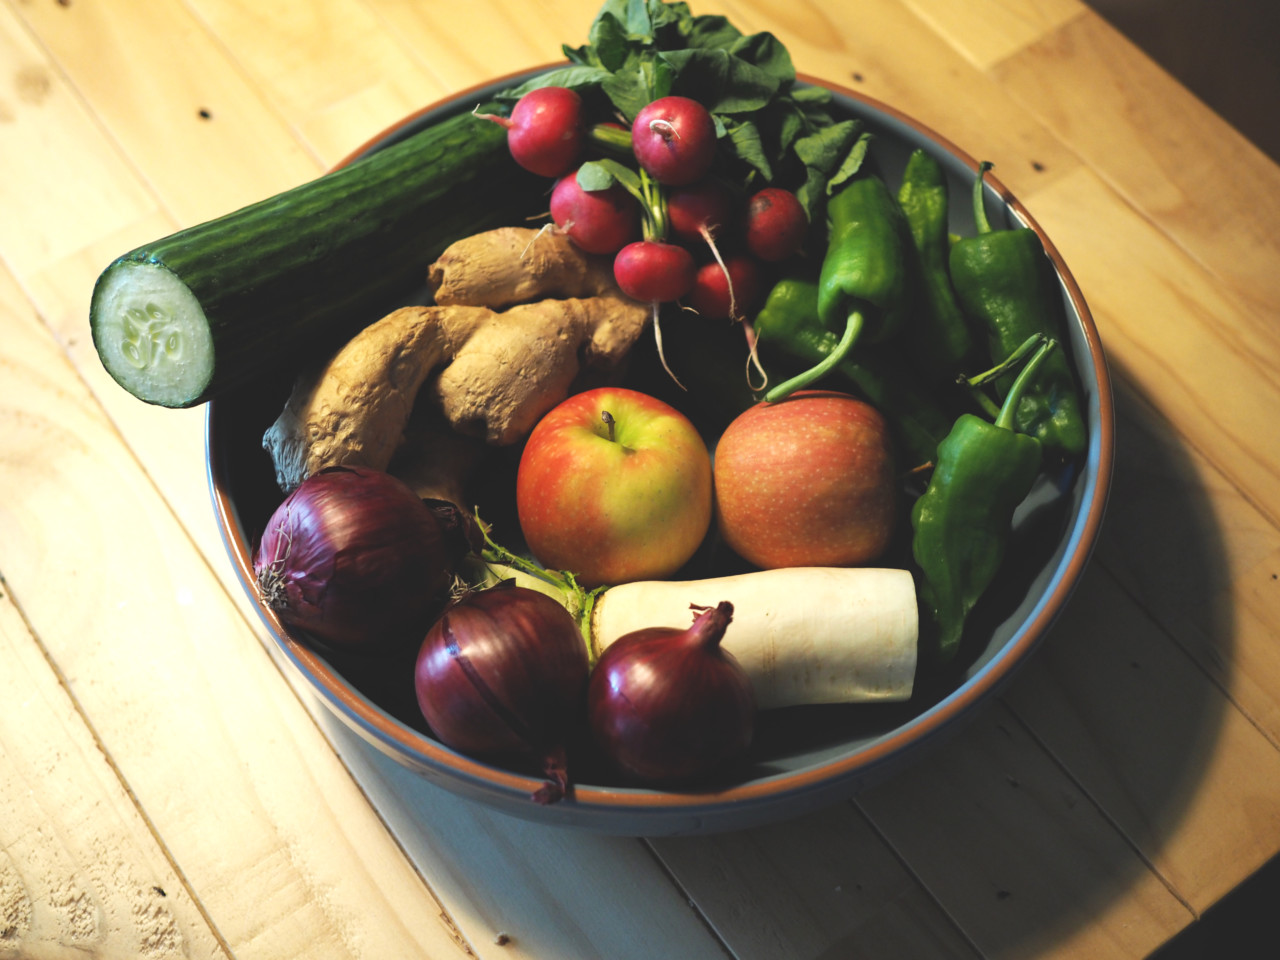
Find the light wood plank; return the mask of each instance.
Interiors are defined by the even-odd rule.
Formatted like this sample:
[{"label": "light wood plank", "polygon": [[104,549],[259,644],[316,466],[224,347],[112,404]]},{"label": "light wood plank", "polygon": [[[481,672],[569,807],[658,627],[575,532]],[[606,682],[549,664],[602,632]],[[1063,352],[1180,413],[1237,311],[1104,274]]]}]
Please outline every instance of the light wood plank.
[{"label": "light wood plank", "polygon": [[[1035,803],[1005,795],[1008,784],[997,776],[1008,766],[990,731],[962,739],[959,756],[945,764],[934,762],[920,771],[914,787],[889,796],[918,811],[940,845],[934,849],[913,839],[909,817],[873,817],[878,828],[884,827],[908,865],[924,864],[934,869],[923,878],[970,935],[996,956],[1023,955],[1040,946],[1051,956],[1137,956],[1180,926],[1190,914],[1161,897],[1135,855],[1113,834],[1098,826],[1099,816],[1060,810],[1064,796],[1088,808],[1083,792],[1041,756],[1031,739],[1021,735],[1012,757],[1030,769],[1038,794]],[[523,948],[532,956],[590,954],[609,944],[608,926],[619,917],[633,928],[645,927],[645,918],[629,915],[627,907],[652,901],[665,904],[655,928],[670,923],[682,933],[693,920],[672,886],[664,886],[645,873],[636,886],[635,844],[569,846],[559,831],[543,836],[522,826],[509,828],[503,819],[451,798],[417,801],[410,787],[396,782],[404,772],[394,769],[381,778],[375,773],[357,773],[381,810],[396,812],[392,830],[404,838],[412,858],[459,920],[460,929],[482,955],[502,956]],[[738,4],[747,15],[734,20],[749,29],[766,16],[776,16],[804,32],[806,46],[796,57],[800,69],[831,69],[834,79],[848,83],[849,64],[883,92],[876,94],[914,113],[932,111],[934,125],[971,150],[987,155],[984,141],[966,139],[945,126],[954,122],[1004,145],[1000,174],[1033,208],[1058,240],[1059,222],[1071,225],[1062,236],[1084,239],[1124,203],[1067,176],[1078,162],[1050,136],[1026,121],[1026,107],[1019,106],[1018,134],[1010,133],[997,117],[1008,96],[972,68],[974,51],[992,40],[975,27],[975,34],[938,37],[939,24],[920,13],[924,0],[914,0],[915,15],[881,1],[831,34],[823,33],[823,17],[837,18],[835,9],[825,4]],[[1116,810],[1117,819],[1155,817],[1156,828],[1141,839],[1156,851],[1155,862],[1178,886],[1193,889],[1195,903],[1208,901],[1226,876],[1220,872],[1222,853],[1250,836],[1269,837],[1271,808],[1264,803],[1251,804],[1249,811],[1222,809],[1228,829],[1223,837],[1213,837],[1209,815],[1225,802],[1222,791],[1178,767],[1168,776],[1169,757],[1162,755],[1167,782],[1174,782],[1184,792],[1163,802],[1151,795],[1160,778],[1135,770],[1132,784],[1113,766],[1113,757],[1089,743],[1090,731],[1116,708],[1111,703],[1091,704],[1075,692],[1089,677],[1087,662],[1077,659],[1069,638],[1048,649],[1067,659],[1061,665],[1048,660],[1042,671],[1029,670],[1025,681],[1034,685],[1015,687],[1008,700],[1019,717],[1024,717],[1097,797],[1108,817]],[[866,832],[864,819],[835,810],[813,819],[823,830],[804,823],[744,836],[692,842],[664,841],[658,848],[713,923],[737,932],[733,948],[748,951],[776,941],[817,947],[814,930],[805,926],[804,897],[812,894],[812,903],[831,904],[835,888],[846,875],[841,862],[822,859],[831,830],[827,817],[839,820],[846,842],[833,848],[882,861],[883,845],[864,847],[858,825]],[[72,234],[66,243],[23,265],[23,282],[60,333],[80,369],[109,408],[116,425],[139,450],[150,472],[209,556],[220,556],[195,462],[199,456],[199,416],[177,416],[148,408],[145,415],[129,409],[133,401],[104,379],[83,337],[82,298],[108,247],[148,222],[146,210],[125,206],[89,232]],[[1192,319],[1217,322],[1241,341],[1234,346],[1244,356],[1267,355],[1266,312],[1252,309],[1238,293],[1219,298],[1207,294],[1202,275],[1166,290],[1153,282],[1160,272],[1196,266],[1172,244],[1159,245],[1159,255],[1139,265],[1137,291],[1124,293],[1115,268],[1124,251],[1119,241],[1095,254],[1081,255],[1086,293],[1099,309],[1104,338],[1119,345],[1120,369],[1144,389],[1181,424],[1190,421],[1197,448],[1218,463],[1234,470],[1232,446],[1216,447],[1208,413],[1193,415],[1199,395],[1182,406],[1176,404],[1178,385],[1161,383],[1163,363],[1181,358],[1182,345],[1154,365],[1143,361],[1152,335],[1143,334],[1144,289],[1157,288],[1156,306],[1172,306],[1175,328]],[[1252,681],[1266,654],[1260,641],[1275,622],[1273,583],[1264,577],[1275,548],[1270,528],[1251,540],[1245,529],[1262,504],[1257,484],[1243,483],[1234,472],[1207,482],[1215,491],[1209,512],[1230,543],[1231,573],[1241,575],[1230,602],[1237,605],[1237,615],[1257,618],[1231,642],[1230,659],[1215,675],[1243,705],[1242,685]],[[344,131],[358,131],[367,103],[374,111],[397,96],[394,89],[373,84],[359,89],[330,113],[306,99],[305,77],[312,61],[303,59],[282,67],[270,97],[283,113],[288,102],[298,107],[298,116],[311,115],[319,135],[341,140]],[[384,3],[369,4],[419,68],[439,83],[441,77],[482,79],[501,70],[483,71],[488,59],[459,51],[448,60],[448,32],[435,39],[440,52],[425,56],[414,50],[408,23],[419,23],[419,33],[429,32],[432,14]],[[1235,752],[1245,742],[1244,757],[1259,757],[1229,706],[1216,705],[1199,713],[1201,718],[1222,720],[1221,726],[1192,726],[1191,736],[1225,737]],[[825,917],[823,931],[835,948],[857,949],[869,931],[859,927],[859,910],[840,913],[841,899]],[[902,911],[891,925],[890,937],[902,933],[897,918],[935,920],[916,884],[905,884],[906,906],[894,898],[891,882],[878,893]],[[1183,628],[1221,646],[1221,601],[1202,591],[1186,591],[1188,605],[1198,596],[1210,598],[1210,608]],[[1116,606],[1122,623],[1133,623],[1134,609],[1113,589],[1088,588],[1072,605],[1088,599],[1098,604],[1098,618]],[[314,42],[308,31],[293,34],[295,11],[244,12],[247,22],[275,23],[276,36]],[[972,859],[968,865],[938,864],[937,849],[951,849],[955,840],[929,825],[932,818],[969,832],[957,846]],[[1117,574],[1127,587],[1141,586],[1141,595],[1169,572],[1160,566],[1138,567],[1130,562]],[[1012,897],[984,899],[961,886],[975,877],[1012,877],[1005,889]],[[571,900],[581,888],[598,885],[604,890],[602,919],[595,919]],[[788,876],[804,874],[802,861],[817,862],[812,888],[780,888],[771,869]],[[1176,675],[1159,690],[1189,690],[1198,704],[1210,702],[1194,673]],[[921,51],[925,66],[906,76],[894,45],[902,42]],[[977,76],[976,113],[956,113],[954,88],[969,88]],[[1173,645],[1147,631],[1138,638],[1153,657],[1165,664]],[[1026,145],[1043,142],[1059,154],[1044,173],[1035,172],[1030,162],[1041,152]],[[1200,881],[1182,876],[1202,854],[1219,872]],[[1149,710],[1132,723],[1135,733],[1160,717],[1154,693],[1145,702]],[[949,786],[952,802],[967,806],[962,817],[931,794],[938,789],[936,779]],[[1226,349],[1211,339],[1210,362],[1225,371],[1232,369]],[[376,30],[370,35],[353,32],[353,46],[377,49],[384,41]],[[1237,482],[1255,499],[1253,508],[1247,499],[1224,500],[1218,484],[1227,489]],[[502,37],[503,28],[490,26],[496,44],[510,43],[513,55],[533,40]],[[46,602],[44,612],[64,634],[71,616]],[[1060,827],[1067,824],[1059,840],[1067,852],[1043,845],[1046,826]],[[557,889],[543,890],[537,866],[548,857],[555,866],[548,872]],[[1120,233],[1141,246],[1150,243],[1147,235],[1129,228],[1127,210]],[[594,7],[584,20],[565,25],[563,39],[577,42]],[[1063,214],[1082,199],[1095,216],[1094,222]],[[221,906],[233,901],[214,873],[206,873]],[[1229,765],[1213,768],[1229,786],[1239,782],[1240,769]],[[1038,855],[1059,868],[1046,877],[1033,876]],[[504,870],[534,881],[513,894]],[[1099,557],[1110,564],[1119,549],[1114,542],[1103,544]],[[555,38],[561,28],[541,26],[538,45]],[[1010,841],[1001,833],[1003,819],[1012,819],[1015,839]],[[1258,363],[1248,376],[1266,377],[1269,360]],[[499,931],[514,937],[505,948],[491,942]],[[532,6],[509,11],[512,19],[532,17]],[[96,662],[88,658],[77,682],[85,683]],[[417,818],[442,817],[436,833]],[[284,737],[272,749],[292,751],[295,741]],[[610,875],[609,866],[615,857],[629,868]],[[481,836],[476,865],[468,838]],[[193,821],[175,816],[169,821],[181,831]],[[1137,510],[1137,478],[1126,502]],[[1181,608],[1170,607],[1168,621],[1184,620]],[[662,956],[660,939],[640,940]],[[344,750],[343,757],[357,770],[356,751]],[[1136,527],[1125,548],[1139,544],[1141,531]],[[1120,752],[1139,749],[1137,739],[1117,747]],[[1105,876],[1116,863],[1123,867],[1119,879]],[[1228,418],[1229,431],[1240,425],[1233,408]],[[1209,375],[1193,384],[1197,392],[1212,382]],[[1178,592],[1180,584],[1163,582],[1165,593]],[[1198,335],[1188,325],[1185,339],[1192,344]],[[256,63],[256,54],[235,60],[240,64]],[[268,761],[256,754],[256,770],[261,771]],[[715,949],[710,939],[687,941]],[[243,36],[232,49],[252,46]],[[579,873],[590,878],[589,883],[571,881]],[[1247,812],[1256,812],[1261,819],[1251,825]],[[566,6],[547,4],[549,14]],[[460,10],[458,23],[466,23],[467,12]],[[63,216],[58,229],[65,229],[71,222]],[[1206,474],[1196,467],[1190,472],[1197,478]],[[1080,622],[1092,624],[1092,610]],[[539,45],[528,56],[541,58]],[[910,25],[925,26],[914,36]],[[1073,126],[1064,136],[1082,133]],[[1076,267],[1074,249],[1067,258]],[[1184,643],[1188,639],[1167,626]],[[928,926],[920,938],[929,941]],[[272,916],[279,902],[271,901]],[[313,23],[323,23],[323,12]]]},{"label": "light wood plank", "polygon": [[955,738],[894,779],[859,796],[857,803],[987,958],[1129,958],[1145,956],[1188,923],[1188,911],[1129,846],[1097,807],[1037,748],[1022,725],[1000,703],[992,703]]},{"label": "light wood plank", "polygon": [[[1027,667],[1027,676],[1010,691],[1007,702],[1176,891],[1199,914],[1261,867],[1280,843],[1280,753],[1188,657],[1170,656],[1168,638],[1147,615],[1125,600],[1115,580],[1098,567],[1091,570],[1084,596],[1071,606],[1045,646]],[[1187,529],[1187,564],[1211,563],[1212,546],[1200,554]],[[1219,639],[1229,647],[1229,635]]]},{"label": "light wood plank", "polygon": [[1153,619],[1187,651],[1267,737],[1280,745],[1280,645],[1280,613],[1275,587],[1280,567],[1280,534],[1273,523],[1214,466],[1184,440],[1145,397],[1121,381],[1118,462],[1113,489],[1113,504],[1096,554],[1128,592],[1143,599]]},{"label": "light wood plank", "polygon": [[[721,949],[651,857],[634,841],[579,836],[524,823],[486,811],[430,785],[382,758],[338,725],[305,691],[303,699],[344,761],[432,889],[447,905],[450,917],[475,952],[482,956],[630,957],[715,955]],[[83,305],[107,250],[133,243],[132,236],[151,234],[158,225],[152,220],[137,223],[39,274],[31,292],[84,380],[98,399],[236,604],[266,644],[251,602],[236,580],[213,520],[204,472],[203,409],[170,410],[141,403],[117,386],[104,371],[90,342]],[[648,906],[644,916],[634,915],[628,907],[639,896]],[[293,750],[287,738],[273,748]],[[508,934],[509,942],[495,943],[498,933]],[[589,912],[579,909],[583,901],[596,905]]]},{"label": "light wood plank", "polygon": [[975,68],[951,43],[899,0],[863,0],[853,9],[820,0],[735,0],[728,4],[734,23],[767,23],[788,48],[797,69],[876,98],[917,119],[970,154],[999,164],[1001,179],[1020,197],[1077,167],[1077,157],[985,73]]},{"label": "light wood plank", "polygon": [[[811,956],[815,937],[875,954],[852,901],[840,911],[834,893],[859,886],[848,879],[864,867],[879,880],[862,882],[858,896],[883,901],[875,913],[887,955],[932,956],[963,953],[955,941],[942,951],[929,944],[946,933],[912,887],[917,882],[984,957],[1141,957],[1179,932],[1193,917],[1176,883],[1203,907],[1225,883],[1240,882],[1275,843],[1269,821],[1278,759],[1274,750],[1099,567],[1091,570],[1049,641],[1055,657],[1039,651],[1006,697],[1013,709],[995,703],[895,778],[854,798],[873,829],[840,806],[803,820],[728,837],[654,842],[657,851],[738,956]],[[881,861],[884,840],[914,875],[909,881]],[[1222,748],[1219,770],[1204,770],[1206,743]],[[1213,877],[1195,877],[1191,868],[1202,857],[1219,872]],[[1249,802],[1241,811],[1233,803],[1242,782],[1247,782]],[[1100,693],[1088,696],[1087,681],[1108,668],[1118,675],[1093,680]],[[1134,679],[1127,657],[1142,658],[1147,673]],[[1124,698],[1123,684],[1140,684],[1141,697]],[[1137,756],[1145,743],[1159,758]],[[1041,753],[1042,740],[1057,754]]]},{"label": "light wood plank", "polygon": [[1043,122],[1134,207],[1211,272],[1225,292],[1247,303],[1255,317],[1244,316],[1239,333],[1251,340],[1280,340],[1273,318],[1280,310],[1280,238],[1274,226],[1280,222],[1280,168],[1098,17],[1092,14],[1075,19],[992,69],[992,76],[1021,106]]},{"label": "light wood plank", "polygon": [[[316,176],[321,167],[231,61],[224,50],[178,0],[155,0],[144,5],[126,0],[106,0],[96,3],[18,5],[18,10],[93,114],[182,226],[216,217]],[[116,190],[136,187],[109,165],[111,151],[98,147],[93,138],[65,133],[76,144],[67,154],[88,167],[101,165]],[[32,178],[54,190],[70,192],[67,215],[54,221],[75,223],[77,210],[97,211],[102,201],[78,196],[92,185],[80,186],[73,177],[55,177],[35,170]],[[111,229],[137,218],[136,214],[107,222]],[[68,162],[39,150],[40,162]],[[62,123],[42,125],[47,134],[59,131]]]},{"label": "light wood plank", "polygon": [[985,70],[1022,49],[1085,11],[1087,7],[1078,0],[903,0],[904,4],[918,14],[933,30],[946,39],[976,67]]},{"label": "light wood plank", "polygon": [[720,942],[711,934],[679,887],[672,884],[639,840],[596,835],[520,820],[458,797],[431,784],[372,749],[333,718],[320,713],[322,727],[403,844],[407,854],[446,903],[477,954],[487,960],[516,957],[645,960],[657,957],[696,960],[726,956]]},{"label": "light wood plank", "polygon": [[1173,422],[1191,445],[1217,466],[1272,523],[1280,522],[1280,446],[1274,443],[1276,415],[1280,408],[1280,338],[1263,332],[1272,321],[1161,232],[1159,226],[1127,204],[1093,172],[1083,168],[1031,197],[1029,203],[1071,267],[1097,319],[1103,343],[1113,364]]},{"label": "light wood plank", "polygon": [[7,706],[0,714],[0,957],[40,958],[79,955],[147,960],[228,956],[109,764],[0,581],[0,702]]},{"label": "light wood plank", "polygon": [[[424,4],[408,0],[365,0],[446,91],[459,90],[514,71],[562,60],[561,44],[576,46],[585,43],[588,29],[600,6],[595,0],[564,0],[560,2],[512,2],[508,0],[474,0],[463,5]],[[480,36],[486,38],[482,46],[468,41]]]},{"label": "light wood plank", "polygon": [[928,960],[979,956],[934,900],[862,817],[847,803],[805,817],[739,833],[698,838],[662,838],[650,842],[739,960],[775,960],[782,957],[857,957],[861,960]]},{"label": "light wood plank", "polygon": [[239,65],[329,167],[376,133],[412,111],[441,97],[446,91],[410,54],[361,0],[316,0],[306,3],[258,3],[245,0],[186,0],[186,4],[234,55]]},{"label": "light wood plank", "polygon": [[0,418],[5,423],[6,457],[0,461],[0,555],[10,590],[32,622],[121,775],[200,897],[220,936],[238,957],[319,957],[456,956],[466,951],[441,918],[443,910],[401,853],[214,578],[7,274],[0,273]]},{"label": "light wood plank", "polygon": [[155,200],[130,176],[128,167],[113,144],[58,74],[57,68],[34,42],[7,2],[0,4],[0,63],[6,64],[6,86],[0,90],[0,200],[0,255],[18,275],[27,275],[48,265],[123,223],[155,209]]},{"label": "light wood plank", "polygon": [[167,496],[173,491],[190,492],[190,496],[170,497],[170,505],[187,531],[227,584],[234,581],[214,520],[206,488],[204,442],[205,408],[167,409],[139,401],[114,382],[100,362],[89,331],[88,306],[93,285],[99,273],[119,254],[173,230],[172,221],[158,213],[127,225],[27,278],[27,294],[104,410],[131,444],[135,437],[150,437],[152,442],[133,444],[134,452],[157,487]]}]

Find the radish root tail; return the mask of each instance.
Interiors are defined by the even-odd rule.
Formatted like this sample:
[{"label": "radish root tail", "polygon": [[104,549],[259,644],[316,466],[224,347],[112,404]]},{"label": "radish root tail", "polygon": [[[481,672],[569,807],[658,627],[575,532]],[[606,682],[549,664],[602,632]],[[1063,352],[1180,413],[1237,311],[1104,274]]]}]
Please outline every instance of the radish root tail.
[{"label": "radish root tail", "polygon": [[652,316],[656,350],[663,368],[680,389],[687,391],[687,389],[671,369],[665,356],[661,332],[659,303],[653,302],[652,307]]},{"label": "radish root tail", "polygon": [[[744,318],[740,321],[748,348],[748,356],[745,369],[745,376],[749,389],[758,393],[767,389],[769,382],[769,378],[759,358],[757,338],[751,321]],[[760,381],[758,387],[752,382],[752,371],[753,367],[760,374]]]}]

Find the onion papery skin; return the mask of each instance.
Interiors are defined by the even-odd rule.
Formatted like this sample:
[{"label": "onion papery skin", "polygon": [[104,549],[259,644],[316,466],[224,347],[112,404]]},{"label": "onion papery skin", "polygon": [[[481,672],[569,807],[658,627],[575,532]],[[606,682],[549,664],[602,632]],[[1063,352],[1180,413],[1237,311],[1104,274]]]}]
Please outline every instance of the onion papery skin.
[{"label": "onion papery skin", "polygon": [[506,584],[465,595],[447,608],[431,628],[421,646],[415,668],[415,686],[419,707],[432,732],[448,747],[480,759],[533,761],[548,778],[548,784],[533,797],[543,803],[558,801],[569,789],[564,743],[573,724],[579,722],[589,669],[587,645],[572,615],[552,598],[531,589]]},{"label": "onion papery skin", "polygon": [[383,472],[359,467],[331,467],[312,475],[282,502],[271,517],[255,553],[254,571],[263,600],[286,624],[306,631],[322,642],[344,650],[381,650],[405,642],[419,642],[444,600],[453,577],[453,557],[446,533],[435,513],[405,483]]},{"label": "onion papery skin", "polygon": [[661,627],[639,630],[620,638],[605,649],[590,676],[587,698],[588,723],[597,746],[622,774],[641,783],[671,785],[706,777],[742,758],[749,748],[754,734],[756,703],[748,675],[734,657],[718,645],[732,613],[732,604],[722,603],[701,613],[690,630]]}]

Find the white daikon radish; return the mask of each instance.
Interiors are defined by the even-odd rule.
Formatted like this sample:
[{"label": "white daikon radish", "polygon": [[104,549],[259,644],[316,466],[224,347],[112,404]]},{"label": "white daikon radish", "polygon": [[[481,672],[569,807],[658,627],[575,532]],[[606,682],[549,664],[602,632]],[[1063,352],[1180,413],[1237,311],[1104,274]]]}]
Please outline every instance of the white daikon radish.
[{"label": "white daikon radish", "polygon": [[593,663],[603,649],[629,632],[650,627],[688,628],[694,616],[693,606],[714,606],[726,600],[733,604],[735,614],[720,646],[736,657],[751,678],[758,706],[763,709],[810,704],[900,701],[910,698],[917,664],[918,612],[913,577],[903,569],[806,567],[784,568],[695,581],[642,581],[586,592],[556,572],[533,570],[523,564],[486,563],[490,578],[509,578],[556,598],[575,616],[589,644]]},{"label": "white daikon radish", "polygon": [[591,640],[598,652],[630,631],[657,626],[687,629],[694,615],[689,605],[712,606],[727,600],[733,604],[734,616],[720,646],[739,661],[750,677],[760,709],[795,705],[905,700],[911,695],[917,659],[918,617],[913,577],[907,570],[880,568],[802,568],[778,569],[697,581],[636,582],[610,587],[596,599],[590,618]]}]

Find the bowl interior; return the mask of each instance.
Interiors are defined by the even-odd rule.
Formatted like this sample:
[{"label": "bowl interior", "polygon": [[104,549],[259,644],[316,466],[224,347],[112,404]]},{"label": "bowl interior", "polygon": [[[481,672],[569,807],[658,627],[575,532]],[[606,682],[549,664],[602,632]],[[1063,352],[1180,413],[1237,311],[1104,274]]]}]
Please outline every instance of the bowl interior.
[{"label": "bowl interior", "polygon": [[[613,833],[653,835],[731,829],[794,815],[850,795],[890,771],[945,734],[1000,686],[1038,643],[1064,605],[1089,556],[1102,519],[1112,464],[1111,392],[1100,342],[1084,299],[1053,245],[1021,205],[990,176],[986,190],[992,227],[1030,226],[1040,232],[1058,275],[1068,335],[1065,344],[1086,399],[1090,438],[1085,458],[1044,474],[1014,518],[1014,537],[999,579],[971,616],[960,664],[948,674],[921,678],[912,699],[899,705],[808,707],[762,713],[750,763],[727,780],[684,793],[625,787],[588,763],[574,770],[575,796],[547,808],[528,801],[538,778],[473,760],[445,748],[429,734],[412,697],[412,651],[386,660],[329,653],[282,625],[270,610],[257,605],[273,643],[272,653],[306,682],[333,714],[377,748],[436,784],[522,817]],[[210,488],[225,544],[242,583],[252,598],[252,549],[280,497],[260,437],[284,406],[293,375],[284,372],[270,382],[249,384],[208,404],[207,435]],[[844,90],[832,89],[838,109],[862,120],[873,134],[870,162],[895,192],[910,151],[921,147],[939,158],[950,184],[952,231],[965,236],[974,230],[969,191],[977,165],[973,157],[891,108]],[[449,114],[467,110],[492,92],[520,81],[526,73],[465,92],[405,120],[353,156],[380,149]],[[513,548],[514,508],[507,492],[519,452],[495,453],[492,487],[477,495],[484,516]],[[714,554],[695,558],[689,577],[732,571],[733,561]],[[639,362],[632,374],[639,388],[662,394],[664,386]],[[404,303],[422,302],[426,291],[407,291]]]}]

